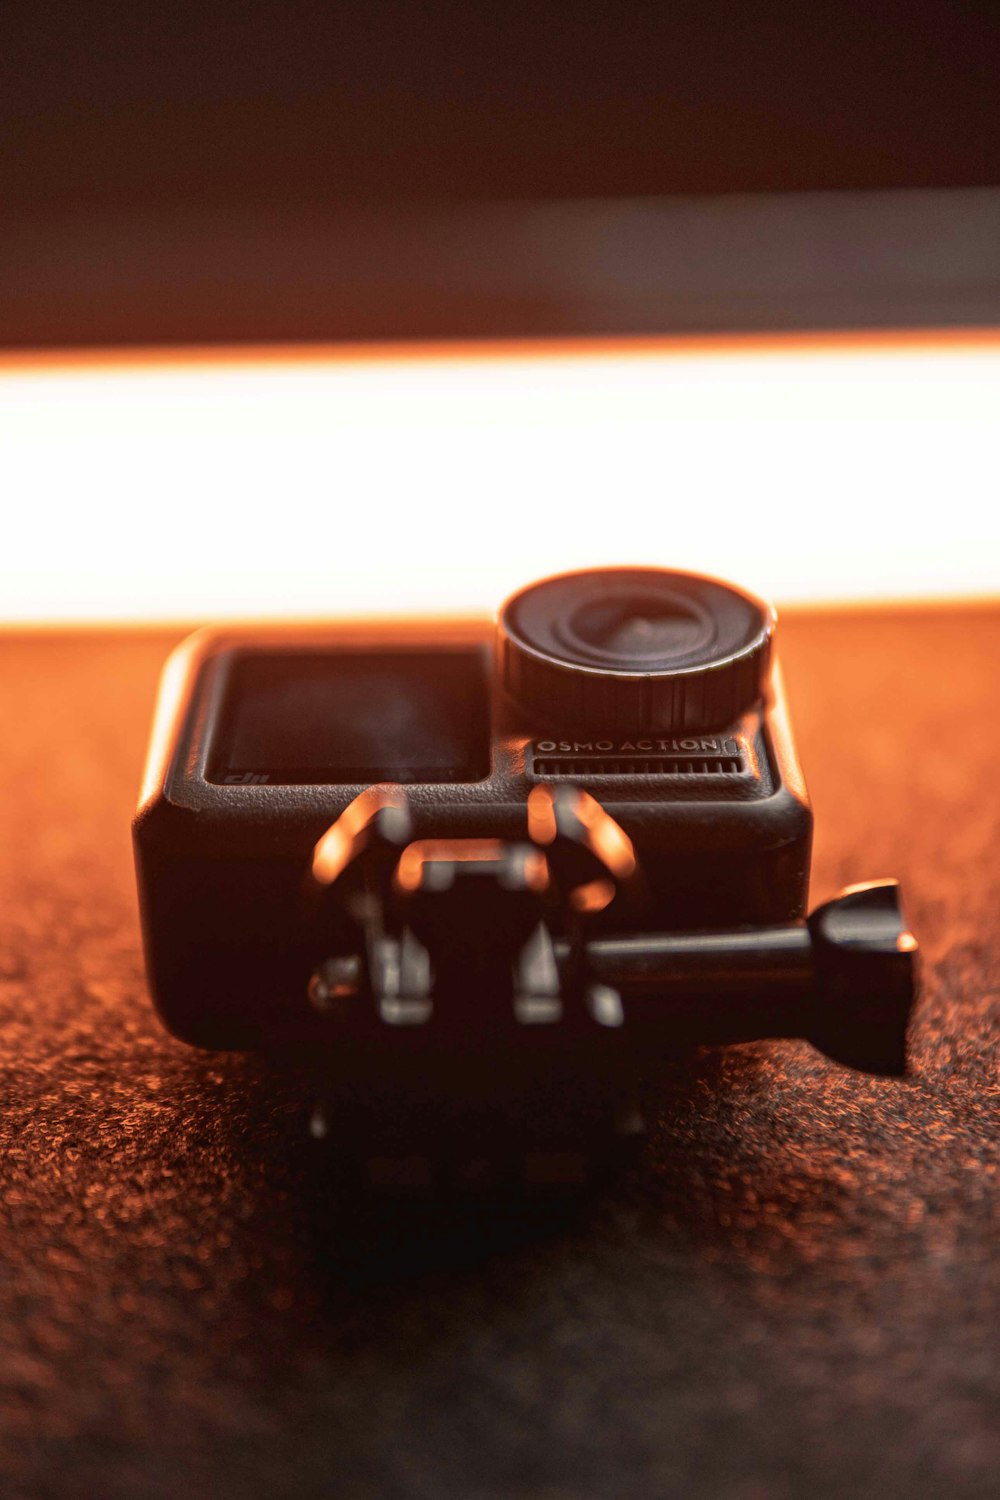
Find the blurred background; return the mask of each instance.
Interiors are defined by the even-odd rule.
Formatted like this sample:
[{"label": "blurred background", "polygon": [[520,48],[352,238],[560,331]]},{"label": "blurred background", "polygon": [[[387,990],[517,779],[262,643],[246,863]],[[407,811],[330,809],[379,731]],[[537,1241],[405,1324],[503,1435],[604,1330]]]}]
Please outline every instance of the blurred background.
[{"label": "blurred background", "polygon": [[654,562],[729,575],[784,602],[995,595],[1000,581],[1000,188],[996,93],[999,17],[992,7],[694,5],[480,6],[446,3],[84,5],[13,0],[0,62],[0,479],[6,538],[0,557],[0,620],[17,623],[483,608],[534,574],[598,562]]}]

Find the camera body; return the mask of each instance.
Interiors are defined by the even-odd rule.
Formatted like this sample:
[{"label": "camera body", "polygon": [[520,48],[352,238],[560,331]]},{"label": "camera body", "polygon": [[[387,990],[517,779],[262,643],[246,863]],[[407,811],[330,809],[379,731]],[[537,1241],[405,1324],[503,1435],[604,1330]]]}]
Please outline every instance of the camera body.
[{"label": "camera body", "polygon": [[306,893],[312,851],[366,788],[403,788],[414,840],[491,840],[510,847],[526,839],[529,800],[536,787],[576,786],[596,800],[632,844],[641,876],[586,918],[590,937],[728,931],[802,922],[807,904],[812,818],[789,726],[782,678],[772,652],[774,614],[767,605],[715,581],[652,569],[606,569],[549,580],[508,600],[498,620],[415,619],[203,630],[180,646],[166,666],[134,836],[150,989],[161,1017],[174,1035],[202,1047],[237,1049],[328,1041],[329,1021],[308,998],[310,977],[327,955],[351,950],[358,919],[346,903],[328,903],[319,930]]}]

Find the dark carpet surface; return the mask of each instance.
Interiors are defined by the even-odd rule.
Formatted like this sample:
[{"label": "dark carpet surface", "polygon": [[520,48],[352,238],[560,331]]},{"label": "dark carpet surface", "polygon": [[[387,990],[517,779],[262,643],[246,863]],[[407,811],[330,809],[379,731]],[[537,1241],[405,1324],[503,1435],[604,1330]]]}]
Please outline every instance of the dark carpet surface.
[{"label": "dark carpet surface", "polygon": [[574,1204],[545,1198],[353,1205],[331,1194],[322,1147],[306,1137],[307,1098],[256,1060],[198,1054],[162,1034],[144,992],[128,834],[159,666],[172,639],[160,633],[11,634],[0,640],[0,1014],[3,1084],[0,1106],[0,1493],[6,1497],[270,1497],[458,1497],[462,1500],[600,1500],[988,1497],[1000,1491],[1000,1278],[997,1261],[1000,764],[997,753],[1000,610],[985,608],[789,614],[781,633],[793,713],[818,820],[813,900],[851,880],[898,874],[926,960],[908,1081],[872,1080],[842,1070],[799,1043],[756,1044],[709,1056],[663,1082],[646,1151],[620,1179]]}]

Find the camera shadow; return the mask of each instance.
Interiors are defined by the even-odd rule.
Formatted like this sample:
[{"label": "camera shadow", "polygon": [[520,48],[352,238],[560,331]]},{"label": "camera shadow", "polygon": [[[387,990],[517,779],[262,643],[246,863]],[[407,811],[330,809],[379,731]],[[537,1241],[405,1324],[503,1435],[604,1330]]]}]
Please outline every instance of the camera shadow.
[{"label": "camera shadow", "polygon": [[601,1235],[643,1232],[644,1223],[686,1241],[725,1234],[725,1214],[732,1202],[731,1187],[718,1188],[726,1145],[720,1142],[720,1117],[730,1114],[718,1092],[737,1088],[744,1097],[758,1090],[766,1063],[757,1047],[741,1047],[724,1054],[707,1050],[661,1060],[655,1081],[640,1088],[624,1135],[614,1134],[615,1120],[583,1109],[578,1140],[571,1141],[565,1107],[560,1110],[558,1148],[524,1130],[524,1121],[489,1118],[436,1121],[438,1144],[444,1136],[446,1149],[437,1158],[424,1120],[416,1123],[417,1144],[406,1140],[405,1126],[394,1125],[392,1156],[366,1142],[369,1122],[349,1105],[317,1111],[314,1068],[249,1056],[228,1058],[224,1086],[230,1100],[221,1143],[228,1170],[252,1187],[258,1203],[254,1229],[273,1245],[279,1239],[322,1301],[469,1273],[543,1246],[552,1248]]}]

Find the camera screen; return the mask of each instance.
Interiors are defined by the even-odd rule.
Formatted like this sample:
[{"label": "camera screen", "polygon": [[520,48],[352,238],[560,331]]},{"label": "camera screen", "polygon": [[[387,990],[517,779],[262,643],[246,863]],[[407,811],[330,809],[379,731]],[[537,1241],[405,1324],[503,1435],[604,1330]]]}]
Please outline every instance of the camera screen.
[{"label": "camera screen", "polygon": [[486,777],[490,768],[489,715],[485,660],[478,651],[438,651],[432,654],[398,652],[373,654],[263,653],[241,657],[233,664],[210,779],[227,784],[274,784],[471,781]]}]

